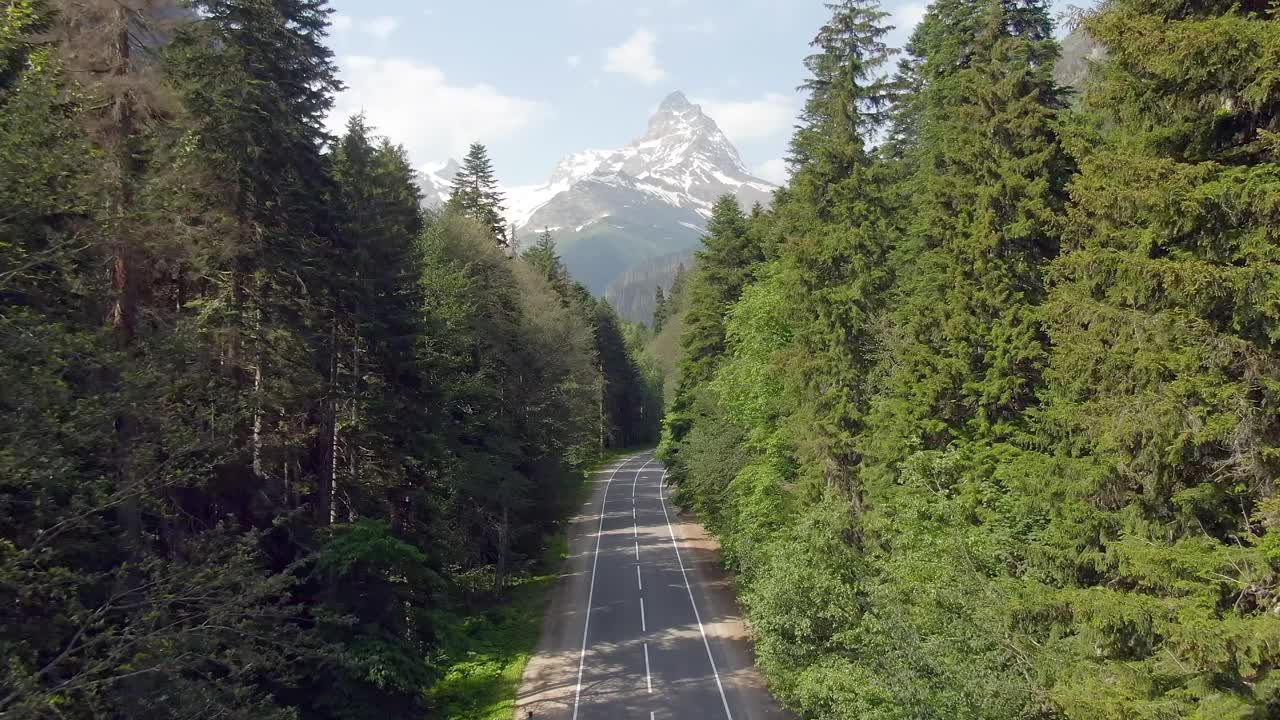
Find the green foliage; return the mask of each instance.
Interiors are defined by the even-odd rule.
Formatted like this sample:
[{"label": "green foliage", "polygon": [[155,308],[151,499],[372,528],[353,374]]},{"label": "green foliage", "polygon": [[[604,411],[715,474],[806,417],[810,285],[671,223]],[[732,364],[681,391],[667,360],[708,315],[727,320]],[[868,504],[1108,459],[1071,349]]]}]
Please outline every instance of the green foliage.
[{"label": "green foliage", "polygon": [[452,181],[449,205],[451,209],[465,214],[488,229],[498,246],[508,247],[515,238],[510,238],[503,214],[503,196],[498,187],[498,183],[486,147],[479,143],[472,143],[461,167]]},{"label": "green foliage", "polygon": [[[724,335],[684,346],[681,398],[666,419],[680,498],[704,516],[739,576],[761,664],[777,694],[804,717],[917,718],[1265,718],[1280,712],[1275,479],[1280,452],[1277,355],[1277,118],[1280,112],[1274,68],[1280,41],[1272,5],[1196,6],[1116,0],[1085,16],[1085,28],[1108,52],[1072,111],[1051,79],[1057,48],[1044,2],[938,0],[917,29],[892,84],[874,71],[889,58],[874,5],[839,3],[815,44],[807,109],[793,144],[794,179],[768,212],[753,214],[743,234],[758,237],[767,259],[730,298],[698,318],[725,318]],[[887,142],[868,150],[887,122]]]},{"label": "green foliage", "polygon": [[447,669],[430,691],[429,702],[443,717],[477,720],[506,720],[514,714],[514,704],[525,667],[535,651],[543,623],[546,601],[558,578],[555,574],[525,577],[512,588],[510,599],[505,605],[458,620],[452,628],[441,649],[440,661]]},{"label": "green foliage", "polygon": [[[339,139],[323,131],[339,82],[324,36],[330,12],[322,0],[200,0],[188,15],[159,0],[67,2],[6,2],[0,12],[0,366],[9,379],[0,394],[0,716],[16,718],[361,718],[422,716],[447,694],[464,658],[457,628],[497,617],[502,683],[483,691],[509,694],[541,625],[540,598],[555,578],[540,564],[560,520],[580,499],[576,472],[601,454],[600,426],[617,442],[638,442],[657,425],[624,327],[583,290],[536,262],[510,258],[494,244],[495,229],[458,211],[424,217],[407,154],[356,116]],[[488,168],[480,152],[471,176]]]},{"label": "green foliage", "polygon": [[664,422],[663,455],[674,475],[679,476],[685,471],[679,457],[682,442],[690,430],[696,385],[709,381],[726,348],[724,314],[750,280],[755,266],[765,259],[760,239],[748,231],[747,219],[734,196],[726,193],[714,204],[701,251],[697,254],[698,266],[687,286],[673,287],[672,298],[688,293],[688,300],[681,319],[680,346],[681,350],[675,391]]}]

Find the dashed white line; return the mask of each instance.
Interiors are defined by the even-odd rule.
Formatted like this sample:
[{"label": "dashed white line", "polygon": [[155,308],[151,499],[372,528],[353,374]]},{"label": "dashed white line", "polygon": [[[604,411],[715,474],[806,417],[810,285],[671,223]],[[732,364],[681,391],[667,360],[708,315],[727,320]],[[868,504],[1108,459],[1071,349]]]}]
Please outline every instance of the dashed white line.
[{"label": "dashed white line", "polygon": [[644,604],[644,600],[642,596],[640,599],[640,615],[642,628],[642,632],[647,632],[645,617]]},{"label": "dashed white line", "polygon": [[691,604],[716,682],[728,720],[732,720],[732,716],[723,687],[705,631],[679,551],[678,546],[669,518],[662,489],[665,485],[666,470],[664,471],[660,487],[659,495],[672,543]]},{"label": "dashed white line", "polygon": [[587,610],[584,622],[584,628],[575,696],[573,718],[576,720],[579,708],[583,674],[585,663],[585,655],[587,646],[591,607],[593,602],[594,584],[599,552],[608,493],[613,479],[626,461],[616,467],[610,475],[602,499],[597,534],[597,540],[593,559]]},{"label": "dashed white line", "polygon": [[[646,673],[646,684],[648,693],[652,694],[652,686],[650,669],[648,647],[648,643],[644,642],[644,653]],[[651,719],[653,715],[651,711]]]},{"label": "dashed white line", "polygon": [[638,540],[635,543],[635,552],[636,560],[639,561]]},{"label": "dashed white line", "polygon": [[639,591],[643,591],[643,587],[642,582],[640,568],[638,564],[636,567],[637,583]]}]

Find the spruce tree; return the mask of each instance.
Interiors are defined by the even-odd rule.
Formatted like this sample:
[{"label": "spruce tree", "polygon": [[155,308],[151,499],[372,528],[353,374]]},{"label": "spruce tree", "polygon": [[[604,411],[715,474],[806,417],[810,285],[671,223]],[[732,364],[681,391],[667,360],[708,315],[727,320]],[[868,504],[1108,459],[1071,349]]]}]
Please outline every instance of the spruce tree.
[{"label": "spruce tree", "polygon": [[895,313],[892,371],[878,410],[874,453],[882,463],[894,463],[917,449],[940,449],[957,439],[1006,440],[1025,427],[1027,411],[1034,406],[1047,345],[1037,310],[1045,295],[1044,271],[1057,252],[1070,163],[1056,135],[1057,114],[1063,108],[1062,93],[1051,76],[1057,49],[1046,3],[1036,1],[980,2],[949,0],[935,4],[912,38],[921,80],[917,175],[912,179],[913,219],[898,260],[911,269],[903,278],[903,296]]},{"label": "spruce tree", "polygon": [[362,115],[349,120],[346,132],[337,144],[332,158],[339,223],[334,259],[335,277],[327,363],[330,402],[326,410],[326,453],[316,511],[323,522],[347,514],[332,501],[343,494],[358,506],[382,503],[386,499],[364,486],[365,475],[378,477],[385,488],[405,482],[410,450],[419,446],[405,431],[406,421],[422,410],[423,398],[414,394],[427,392],[418,374],[415,338],[421,333],[421,298],[416,244],[423,225],[418,207],[420,196],[412,180],[412,170],[404,149],[375,136]]},{"label": "spruce tree", "polygon": [[667,305],[667,299],[661,284],[655,287],[655,308],[651,323],[652,331],[655,335],[661,332],[664,323],[667,317],[668,310]]},{"label": "spruce tree", "polygon": [[801,196],[825,219],[839,197],[857,191],[857,170],[866,165],[868,140],[886,120],[889,106],[894,96],[894,83],[884,76],[883,67],[896,52],[885,45],[883,38],[893,28],[882,23],[889,14],[880,9],[877,0],[844,0],[825,5],[833,13],[810,44],[816,51],[803,62],[811,75],[800,88],[807,96],[791,146],[790,162],[796,171],[789,190]]},{"label": "spruce tree", "polygon": [[568,288],[570,281],[568,271],[558,253],[554,239],[549,229],[544,228],[533,245],[522,252],[522,258],[541,273],[547,281],[568,300]]},{"label": "spruce tree", "polygon": [[287,471],[306,456],[308,472],[316,454],[306,444],[321,441],[293,431],[314,422],[305,397],[320,383],[326,368],[321,357],[301,355],[300,347],[320,348],[328,329],[319,299],[326,297],[329,280],[315,259],[329,254],[335,232],[327,198],[330,188],[322,147],[329,139],[323,126],[339,84],[331,51],[323,43],[329,13],[323,0],[200,0],[192,4],[202,18],[177,36],[171,54],[172,72],[194,123],[193,145],[207,161],[220,191],[206,201],[219,203],[229,227],[217,243],[200,248],[197,260],[207,277],[217,279],[205,292],[223,311],[205,318],[217,326],[208,328],[227,340],[221,369],[240,389],[250,391],[251,400],[241,406],[236,440],[239,469],[267,482],[267,495],[282,503]]},{"label": "spruce tree", "polygon": [[747,220],[734,196],[727,194],[720,197],[713,206],[702,248],[697,254],[698,266],[688,287],[689,299],[681,341],[682,354],[679,367],[679,381],[666,422],[669,457],[674,462],[681,442],[694,421],[690,414],[697,386],[710,380],[717,364],[725,350],[724,314],[737,299],[752,276],[752,269],[765,258],[757,237],[748,231]]},{"label": "spruce tree", "polygon": [[855,442],[868,407],[868,374],[876,356],[877,320],[891,277],[887,249],[899,233],[892,221],[885,176],[869,148],[873,137],[884,127],[896,86],[882,72],[894,53],[882,40],[892,28],[882,23],[887,16],[875,3],[862,0],[829,5],[833,15],[812,43],[819,51],[805,60],[812,77],[803,87],[810,94],[792,143],[793,183],[778,199],[777,220],[786,239],[779,251],[783,282],[797,311],[795,341],[798,351],[791,371],[801,394],[798,422],[810,426],[805,451],[826,483],[836,485],[859,497],[852,485],[852,473],[861,460]]},{"label": "spruce tree", "polygon": [[486,147],[479,143],[472,143],[462,165],[452,182],[449,206],[466,214],[489,229],[499,246],[507,247],[512,239],[507,236],[507,226],[503,216],[503,195],[499,189],[497,180]]},{"label": "spruce tree", "polygon": [[1055,696],[1069,716],[1265,717],[1280,708],[1280,693],[1267,670],[1280,660],[1275,598],[1278,518],[1274,481],[1280,474],[1280,248],[1276,210],[1280,189],[1280,91],[1274,82],[1280,25],[1274,3],[1186,4],[1116,0],[1085,19],[1087,31],[1108,49],[1107,59],[1094,74],[1070,140],[1081,159],[1080,175],[1072,182],[1068,229],[1046,315],[1052,341],[1044,415],[1045,439],[1073,461],[1052,486],[1058,497],[1072,498],[1054,517],[1048,536],[1060,538],[1071,549],[1051,568],[1077,588],[1061,598],[1068,616],[1059,631],[1090,639],[1071,670],[1058,675]]},{"label": "spruce tree", "polygon": [[682,344],[686,359],[682,369],[683,384],[688,387],[708,380],[715,365],[725,346],[723,319],[724,311],[735,301],[751,277],[751,267],[764,259],[760,249],[748,232],[746,220],[734,195],[724,195],[715,202],[703,241],[703,247],[697,254],[698,268],[690,288],[691,297]]}]

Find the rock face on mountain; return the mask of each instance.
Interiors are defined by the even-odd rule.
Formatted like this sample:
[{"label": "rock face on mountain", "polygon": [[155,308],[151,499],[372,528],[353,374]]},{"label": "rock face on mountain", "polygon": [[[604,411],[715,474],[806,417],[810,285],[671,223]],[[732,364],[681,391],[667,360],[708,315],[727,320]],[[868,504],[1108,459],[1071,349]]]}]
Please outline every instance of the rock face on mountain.
[{"label": "rock face on mountain", "polygon": [[530,237],[546,228],[552,231],[569,271],[598,295],[629,267],[643,261],[696,247],[714,200],[723,193],[735,193],[746,210],[755,202],[768,204],[775,186],[749,173],[733,145],[710,117],[678,91],[665,98],[649,121],[646,133],[628,145],[616,150],[578,152],[561,160],[545,185],[507,189],[509,215],[522,237]]},{"label": "rock face on mountain", "polygon": [[690,249],[641,261],[633,265],[612,281],[605,292],[605,298],[621,317],[634,322],[651,323],[656,308],[656,290],[660,286],[665,294],[669,294],[675,277],[681,269],[691,272],[696,266],[695,250]]}]

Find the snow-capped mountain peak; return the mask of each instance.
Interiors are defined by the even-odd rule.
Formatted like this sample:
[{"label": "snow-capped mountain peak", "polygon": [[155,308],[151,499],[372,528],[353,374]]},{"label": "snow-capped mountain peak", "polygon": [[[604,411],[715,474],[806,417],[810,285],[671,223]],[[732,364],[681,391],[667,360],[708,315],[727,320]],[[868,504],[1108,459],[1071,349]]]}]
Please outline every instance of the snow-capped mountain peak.
[{"label": "snow-capped mountain peak", "polygon": [[737,151],[712,118],[678,90],[667,96],[649,119],[645,133],[629,144],[616,150],[589,150],[568,155],[559,162],[546,184],[508,190],[510,216],[518,227],[539,230],[544,227],[574,228],[605,214],[596,203],[580,196],[609,190],[642,193],[644,203],[654,201],[701,216],[684,222],[700,226],[716,197],[727,192],[737,194],[745,204],[768,201],[775,186],[753,175],[745,168]]},{"label": "snow-capped mountain peak", "polygon": [[[768,203],[776,186],[749,173],[733,144],[704,110],[677,90],[666,97],[649,118],[644,134],[630,143],[614,150],[586,150],[563,157],[543,185],[505,187],[507,219],[516,225],[518,238],[528,238],[546,228],[553,232],[569,270],[595,292],[600,292],[632,263],[697,246],[713,202],[726,192],[736,195],[745,210],[755,202]],[[423,174],[426,182],[444,187],[444,198],[457,166]]]}]

